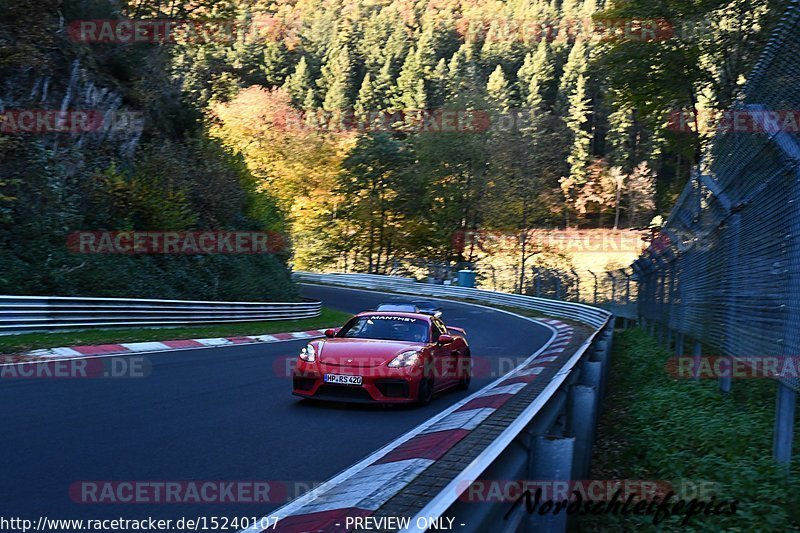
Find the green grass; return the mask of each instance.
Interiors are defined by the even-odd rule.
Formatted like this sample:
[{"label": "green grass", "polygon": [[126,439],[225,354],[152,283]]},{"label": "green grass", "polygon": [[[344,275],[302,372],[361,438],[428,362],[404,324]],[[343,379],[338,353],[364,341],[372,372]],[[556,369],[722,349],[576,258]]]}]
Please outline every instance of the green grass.
[{"label": "green grass", "polygon": [[241,336],[300,331],[340,326],[353,315],[327,308],[323,308],[319,317],[297,320],[273,321],[181,327],[87,330],[53,333],[36,333],[0,336],[0,354],[8,355],[35,349],[79,345],[113,344],[125,342],[159,341],[198,338]]},{"label": "green grass", "polygon": [[592,479],[668,480],[674,486],[684,480],[715,483],[717,500],[739,500],[738,511],[732,516],[701,516],[692,518],[688,527],[682,527],[678,517],[669,518],[656,529],[649,517],[603,515],[580,518],[580,530],[585,531],[670,531],[683,530],[706,531],[783,531],[800,530],[800,453],[794,457],[792,472],[788,477],[774,465],[771,452],[776,382],[763,379],[735,380],[730,396],[719,392],[718,381],[706,379],[698,381],[670,378],[664,368],[670,354],[641,330],[631,329],[615,335],[607,397],[594,450]]}]

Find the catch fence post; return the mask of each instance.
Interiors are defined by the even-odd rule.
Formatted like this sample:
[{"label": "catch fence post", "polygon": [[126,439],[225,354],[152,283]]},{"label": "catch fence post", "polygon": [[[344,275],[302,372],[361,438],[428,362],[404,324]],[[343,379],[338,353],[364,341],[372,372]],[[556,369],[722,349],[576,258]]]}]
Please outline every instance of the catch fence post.
[{"label": "catch fence post", "polygon": [[[783,333],[782,356],[796,359],[800,354],[800,164],[800,146],[784,132],[779,134],[785,150],[790,152],[795,162],[790,203],[791,215],[788,238],[788,264],[786,268],[790,276],[784,303],[787,314]],[[800,383],[795,377],[792,384],[781,381],[777,392],[773,448],[773,455],[777,462],[788,470],[791,464],[796,403],[796,389]]]},{"label": "catch fence post", "polygon": [[778,386],[776,405],[776,415],[773,442],[773,455],[777,462],[782,465],[788,470],[792,457],[793,431],[796,403],[796,391],[781,381]]}]

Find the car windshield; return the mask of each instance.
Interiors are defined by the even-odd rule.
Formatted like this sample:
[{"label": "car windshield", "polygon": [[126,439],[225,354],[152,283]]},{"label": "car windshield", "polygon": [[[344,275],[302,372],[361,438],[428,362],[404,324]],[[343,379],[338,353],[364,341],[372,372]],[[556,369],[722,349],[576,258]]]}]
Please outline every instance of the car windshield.
[{"label": "car windshield", "polygon": [[384,311],[403,312],[417,312],[417,308],[412,304],[382,304],[377,307],[376,311],[386,312]]},{"label": "car windshield", "polygon": [[404,341],[409,342],[428,342],[429,336],[429,327],[427,321],[417,318],[389,315],[371,315],[369,316],[357,317],[352,320],[338,333],[337,337]]}]

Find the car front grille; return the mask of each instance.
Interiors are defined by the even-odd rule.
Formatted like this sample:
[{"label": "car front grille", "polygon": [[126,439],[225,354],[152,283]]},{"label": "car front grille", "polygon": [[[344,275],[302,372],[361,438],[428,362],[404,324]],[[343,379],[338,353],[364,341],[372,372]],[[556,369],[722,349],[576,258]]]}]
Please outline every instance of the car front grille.
[{"label": "car front grille", "polygon": [[374,401],[367,391],[363,388],[343,385],[337,385],[325,384],[320,386],[315,396],[333,400],[350,401]]}]

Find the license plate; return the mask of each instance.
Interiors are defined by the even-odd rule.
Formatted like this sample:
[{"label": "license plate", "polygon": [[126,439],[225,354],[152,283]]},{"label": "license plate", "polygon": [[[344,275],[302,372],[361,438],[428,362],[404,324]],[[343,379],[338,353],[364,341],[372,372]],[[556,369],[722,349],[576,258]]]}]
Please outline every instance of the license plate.
[{"label": "license plate", "polygon": [[359,386],[362,385],[362,377],[360,376],[347,375],[331,374],[324,374],[324,381],[328,383]]}]

